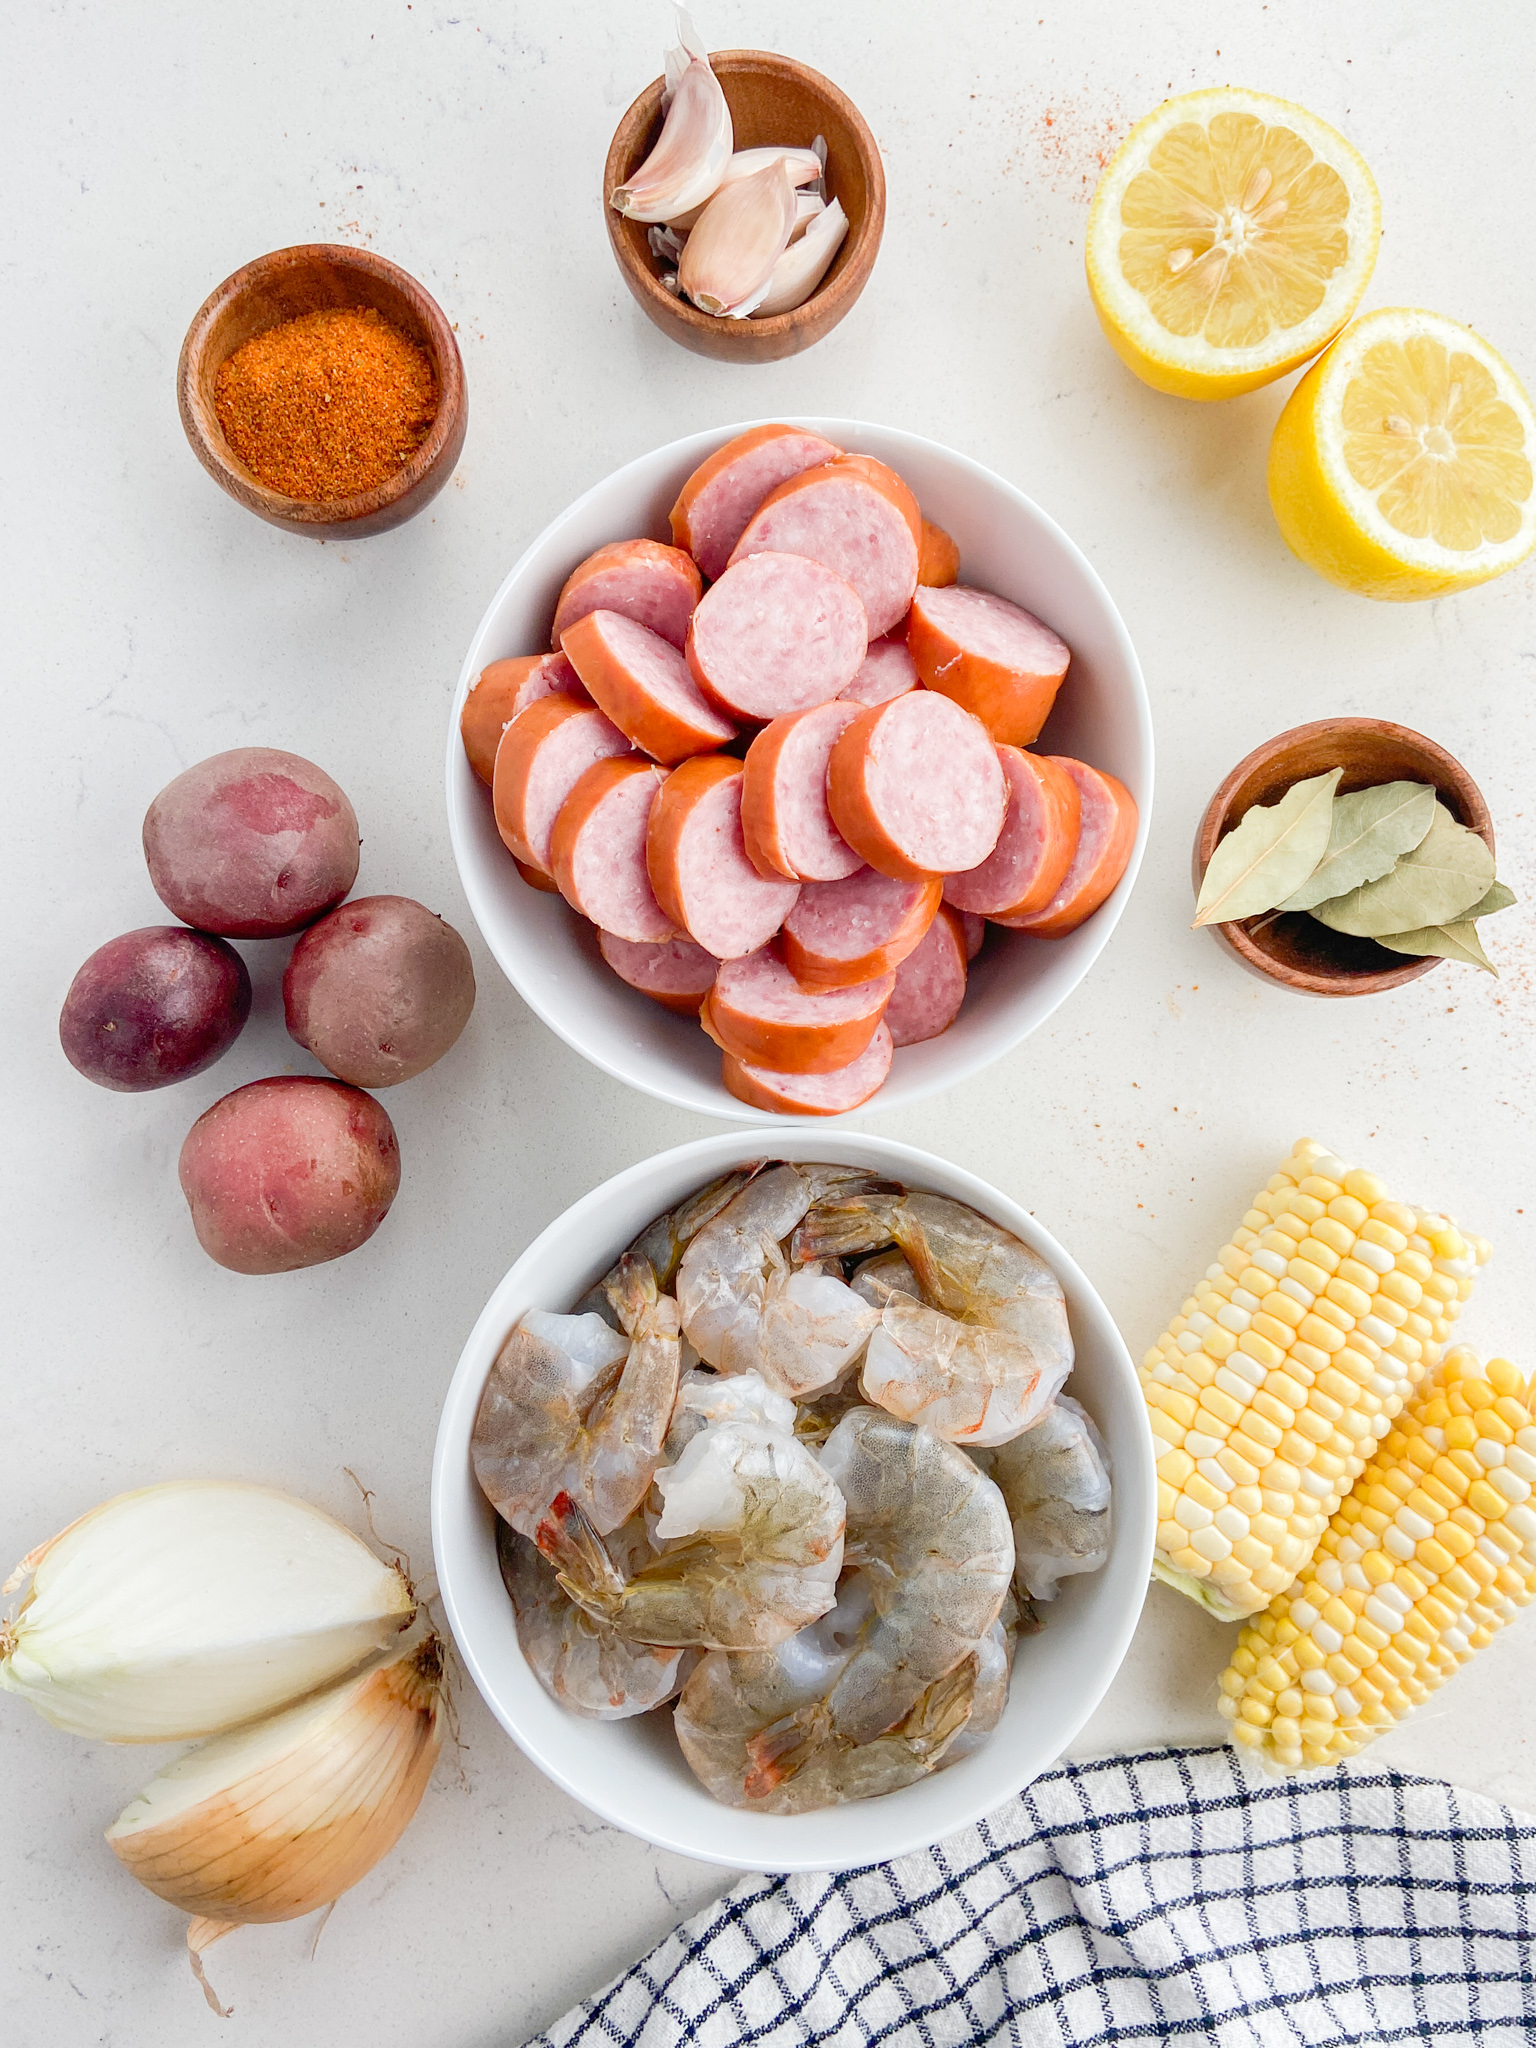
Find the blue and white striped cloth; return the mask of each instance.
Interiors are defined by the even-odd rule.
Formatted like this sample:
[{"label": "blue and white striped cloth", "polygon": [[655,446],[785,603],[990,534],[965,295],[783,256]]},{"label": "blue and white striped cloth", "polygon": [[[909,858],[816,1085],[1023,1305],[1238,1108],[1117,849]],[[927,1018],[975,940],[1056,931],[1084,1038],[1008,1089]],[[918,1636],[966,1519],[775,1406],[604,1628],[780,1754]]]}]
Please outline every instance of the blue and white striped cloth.
[{"label": "blue and white striped cloth", "polygon": [[1358,1763],[1284,1782],[1251,1782],[1227,1750],[1166,1750],[1057,1768],[975,1826],[891,1864],[838,1874],[745,1879],[530,2048],[802,2048],[951,2048],[951,2044],[1014,2043],[1033,2048],[1144,2048],[1172,2042],[1231,2048],[1290,2048],[1293,2043],[1536,2043],[1536,1821],[1450,1786]]}]

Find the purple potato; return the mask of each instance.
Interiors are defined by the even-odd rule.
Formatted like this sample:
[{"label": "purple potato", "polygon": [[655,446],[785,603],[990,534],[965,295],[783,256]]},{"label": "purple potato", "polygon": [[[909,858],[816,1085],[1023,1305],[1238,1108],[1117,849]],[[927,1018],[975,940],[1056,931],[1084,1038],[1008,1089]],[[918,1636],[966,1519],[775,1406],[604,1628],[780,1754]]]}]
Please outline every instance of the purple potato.
[{"label": "purple potato", "polygon": [[252,988],[245,962],[225,940],[179,927],[142,927],[109,941],[90,956],[73,979],[60,1015],[60,1040],[66,1056],[78,1071],[96,1084],[120,1092],[142,1092],[166,1086],[203,1072],[229,1049],[243,1028],[251,1010]]},{"label": "purple potato", "polygon": [[243,1086],[217,1101],[196,1121],[181,1148],[179,1178],[201,1247],[220,1265],[243,1274],[268,1274],[298,1269],[338,1258],[367,1242],[387,1214],[400,1184],[400,1157],[395,1131],[385,1109],[360,1089],[317,1077],[274,1077]]},{"label": "purple potato", "polygon": [[352,900],[313,925],[296,943],[282,982],[288,1033],[339,1078],[365,1088],[383,1088],[410,1078],[432,1065],[454,1045],[472,1012],[476,991],[471,955],[458,931],[414,900],[384,895]]},{"label": "purple potato", "polygon": [[357,878],[360,846],[356,816],[344,792],[322,769],[298,756],[274,749],[242,748],[211,757],[177,776],[153,801],[144,819],[143,844],[153,886],[167,908],[189,925],[235,938],[273,938],[299,931],[341,900]]}]

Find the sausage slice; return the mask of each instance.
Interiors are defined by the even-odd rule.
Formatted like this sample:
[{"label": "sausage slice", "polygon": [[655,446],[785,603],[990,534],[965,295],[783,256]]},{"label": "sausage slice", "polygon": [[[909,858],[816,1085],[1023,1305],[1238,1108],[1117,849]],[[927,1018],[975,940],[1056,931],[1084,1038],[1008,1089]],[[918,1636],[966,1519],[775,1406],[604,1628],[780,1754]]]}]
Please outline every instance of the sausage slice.
[{"label": "sausage slice", "polygon": [[1081,800],[1077,784],[1058,759],[1033,755],[1009,745],[1000,745],[996,750],[1008,787],[1008,805],[1002,833],[991,855],[975,869],[946,878],[944,899],[959,909],[987,917],[1028,916],[1047,907],[1066,874],[1076,848],[1081,820]]},{"label": "sausage slice", "polygon": [[632,988],[679,1014],[696,1017],[702,1000],[711,990],[720,962],[683,934],[655,943],[634,943],[605,931],[599,931],[599,949],[609,968]]},{"label": "sausage slice", "polygon": [[579,778],[598,760],[632,753],[629,741],[596,706],[556,694],[533,704],[506,728],[497,750],[492,784],[495,819],[503,841],[518,861],[545,873],[550,871],[549,841],[555,819]]},{"label": "sausage slice", "polygon": [[847,455],[784,482],[766,498],[746,526],[731,556],[732,564],[764,550],[802,555],[822,563],[850,583],[863,601],[870,639],[885,635],[905,617],[917,586],[922,517],[912,493],[896,473],[870,457]]},{"label": "sausage slice", "polygon": [[921,522],[919,586],[942,587],[955,584],[958,579],[960,557],[958,545],[946,530],[924,517]]},{"label": "sausage slice", "polygon": [[1027,611],[987,592],[957,585],[947,588],[920,587],[912,603],[907,642],[919,674],[928,688],[944,693],[980,718],[997,741],[1023,747],[1039,736],[1071,659],[1068,647],[1053,631]]},{"label": "sausage slice", "polygon": [[946,904],[941,907],[920,944],[904,959],[896,971],[895,988],[884,1016],[896,1047],[927,1041],[947,1030],[962,1006],[967,986],[967,941],[960,914]]},{"label": "sausage slice", "polygon": [[801,985],[774,948],[765,946],[742,958],[723,962],[701,1011],[701,1024],[723,1050],[746,1062],[782,1072],[825,1073],[846,1066],[866,1049],[894,988],[894,975],[886,974],[854,986],[814,991]]},{"label": "sausage slice", "polygon": [[1006,786],[994,745],[982,724],[945,696],[920,689],[860,712],[835,744],[828,769],[828,804],[839,833],[870,865],[886,875],[909,879],[964,871],[980,864],[992,851],[1002,830],[1007,804]]},{"label": "sausage slice", "polygon": [[859,711],[857,706],[840,700],[772,721],[756,736],[745,756],[741,819],[748,855],[762,873],[805,881],[835,881],[854,872],[864,865],[837,832],[826,803],[827,767],[833,745]]},{"label": "sausage slice", "polygon": [[863,604],[854,588],[834,571],[801,555],[766,551],[732,562],[694,612],[687,638],[687,660],[692,673],[712,701],[733,717],[766,721],[834,699],[852,681],[864,659],[868,640]]},{"label": "sausage slice", "polygon": [[959,912],[964,933],[966,963],[975,959],[981,950],[986,934],[986,921],[982,916],[968,912]]},{"label": "sausage slice", "polygon": [[688,623],[703,588],[699,571],[689,554],[646,538],[605,544],[576,568],[563,586],[557,602],[551,637],[554,648],[561,648],[563,633],[580,619],[599,609],[617,612],[681,648],[685,642]]},{"label": "sausage slice", "polygon": [[705,578],[712,581],[721,575],[748,521],[772,490],[796,474],[836,458],[842,451],[819,435],[781,424],[765,424],[732,439],[703,462],[686,480],[669,517],[674,544],[690,553]]},{"label": "sausage slice", "polygon": [[1137,806],[1128,789],[1113,776],[1062,756],[1058,763],[1077,785],[1081,806],[1081,831],[1071,864],[1050,902],[1035,914],[994,920],[1045,939],[1066,936],[1100,908],[1120,880],[1130,859],[1138,824]]},{"label": "sausage slice", "polygon": [[864,661],[854,678],[841,694],[841,701],[866,706],[880,704],[919,686],[919,679],[910,653],[903,639],[886,637],[871,642]]},{"label": "sausage slice", "polygon": [[471,767],[478,778],[488,786],[492,781],[496,750],[505,727],[532,703],[552,694],[566,694],[590,702],[573,668],[561,653],[502,659],[487,665],[467,694],[460,721],[461,735]]},{"label": "sausage slice", "polygon": [[724,1086],[736,1097],[754,1107],[786,1115],[837,1115],[853,1110],[875,1095],[889,1074],[893,1053],[891,1033],[882,1021],[861,1056],[840,1070],[822,1074],[791,1074],[750,1065],[726,1053],[721,1061]]},{"label": "sausage slice", "polygon": [[562,647],[591,697],[636,746],[667,766],[724,744],[735,736],[735,728],[702,695],[681,652],[666,639],[618,613],[599,609],[578,620],[564,635]]},{"label": "sausage slice", "polygon": [[581,776],[558,814],[550,838],[550,866],[560,892],[574,909],[613,936],[638,943],[659,942],[673,935],[676,928],[657,905],[646,866],[647,828],[652,807],[665,778],[663,769],[633,756],[599,761]]},{"label": "sausage slice", "polygon": [[785,961],[797,979],[812,988],[841,988],[893,973],[921,943],[940,906],[942,883],[938,875],[912,880],[893,879],[865,866],[845,880],[805,884],[783,927],[782,942]]},{"label": "sausage slice", "polygon": [[734,959],[754,951],[774,935],[800,893],[798,883],[766,879],[753,865],[746,852],[741,825],[742,764],[727,757],[712,754],[686,761],[667,778],[651,812],[647,841],[647,867],[657,900],[668,919],[718,959]]}]

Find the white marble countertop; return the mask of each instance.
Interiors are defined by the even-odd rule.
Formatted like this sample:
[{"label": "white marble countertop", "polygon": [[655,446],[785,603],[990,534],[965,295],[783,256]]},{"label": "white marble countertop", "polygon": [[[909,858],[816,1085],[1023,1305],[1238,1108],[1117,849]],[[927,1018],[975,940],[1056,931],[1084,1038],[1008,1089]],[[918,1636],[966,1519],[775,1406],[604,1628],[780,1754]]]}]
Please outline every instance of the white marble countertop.
[{"label": "white marble countertop", "polygon": [[[8,18],[6,666],[1,767],[11,951],[0,985],[7,1083],[5,1443],[0,1566],[108,1494],[178,1474],[246,1475],[356,1515],[348,1464],[376,1490],[378,1524],[426,1567],[429,1457],[440,1399],[474,1315],[515,1254],[554,1214],[618,1167],[706,1128],[603,1079],[548,1034],[502,981],[470,925],[448,852],[441,784],[446,711],[463,650],[487,598],[527,540],[590,482],[666,438],[778,410],[866,416],[934,436],[1001,470],[1058,518],[1100,568],[1142,654],[1157,723],[1160,771],[1150,850],[1133,902],[1092,979],[1040,1034],[982,1079],[871,1127],[950,1155],[1034,1208],[1092,1275],[1139,1355],[1293,1138],[1308,1132],[1491,1237],[1497,1252],[1462,1328],[1473,1343],[1535,1364],[1531,921],[1523,908],[1498,922],[1499,982],[1448,966],[1391,996],[1337,1005],[1295,999],[1251,979],[1189,922],[1188,844],[1210,788],[1259,739],[1327,712],[1384,713],[1433,734],[1464,760],[1491,800],[1506,880],[1535,898],[1536,563],[1481,591],[1428,606],[1380,607],[1327,587],[1287,554],[1267,511],[1262,462],[1284,385],[1209,409],[1155,396],[1124,372],[1100,336],[1080,274],[1086,207],[1104,152],[1167,91],[1231,79],[1300,99],[1352,135],[1381,183],[1386,233],[1366,304],[1425,303],[1477,326],[1536,382],[1529,192],[1536,156],[1522,85],[1536,59],[1536,16],[1432,4],[1127,5],[699,0],[709,42],[777,48],[822,68],[858,100],[885,150],[891,199],[882,257],[855,313],[813,353],[755,372],[700,362],[653,332],[621,289],[598,214],[598,170],[616,116],[655,70],[667,17],[659,0],[450,8],[440,0],[92,9],[33,0]],[[377,1239],[344,1263],[267,1281],[222,1272],[196,1248],[174,1172],[184,1130],[223,1091],[267,1073],[309,1068],[281,1029],[281,947],[249,946],[259,1011],[222,1064],[183,1087],[135,1098],[93,1090],[63,1062],[54,1020],[74,967],[118,930],[163,919],[137,850],[143,808],[173,773],[214,751],[253,742],[311,755],[350,791],[365,834],[360,889],[416,895],[466,930],[481,978],[477,1014],[451,1057],[387,1099],[404,1154],[403,1191]],[[464,1693],[462,1772],[442,1768],[405,1842],[337,1909],[311,1962],[309,1924],[242,1932],[213,1954],[238,2039],[511,2048],[723,1887],[724,1875],[620,1836],[549,1785]],[[387,537],[325,548],[263,527],[216,491],[183,445],[172,380],[185,323],[218,279],[264,249],[323,238],[367,243],[414,271],[457,321],[473,407],[460,470],[426,517]],[[160,1758],[72,1741],[12,1701],[0,1714],[0,1972],[8,2038],[20,2047],[206,2041],[213,2026],[180,1958],[182,1922],[117,1868],[100,1832]],[[1536,1623],[1512,1631],[1377,1755],[1536,1809]],[[1218,1737],[1211,1697],[1229,1632],[1155,1588],[1130,1657],[1080,1751]]]}]

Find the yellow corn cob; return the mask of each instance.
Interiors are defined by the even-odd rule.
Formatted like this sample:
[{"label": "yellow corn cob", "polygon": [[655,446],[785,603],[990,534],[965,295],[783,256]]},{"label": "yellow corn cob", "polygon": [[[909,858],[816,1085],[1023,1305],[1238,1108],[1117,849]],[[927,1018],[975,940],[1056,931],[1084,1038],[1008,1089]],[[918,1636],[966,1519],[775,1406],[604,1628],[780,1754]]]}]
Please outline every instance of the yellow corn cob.
[{"label": "yellow corn cob", "polygon": [[1311,1140],[1302,1140],[1253,1205],[1190,1299],[1139,1368],[1158,1456],[1158,1519],[1154,1573],[1228,1621],[1258,1613],[1304,1569],[1335,1510],[1425,1371],[1439,1358],[1488,1245],[1463,1236],[1447,1218],[1394,1203],[1375,1176],[1348,1167]]},{"label": "yellow corn cob", "polygon": [[1220,1706],[1236,1742],[1282,1772],[1321,1765],[1351,1754],[1393,1725],[1471,1657],[1536,1593],[1536,1512],[1529,1501],[1536,1478],[1535,1384],[1502,1358],[1481,1366],[1471,1351],[1458,1347],[1423,1382],[1330,1524],[1304,1577],[1244,1627],[1221,1687]]}]

